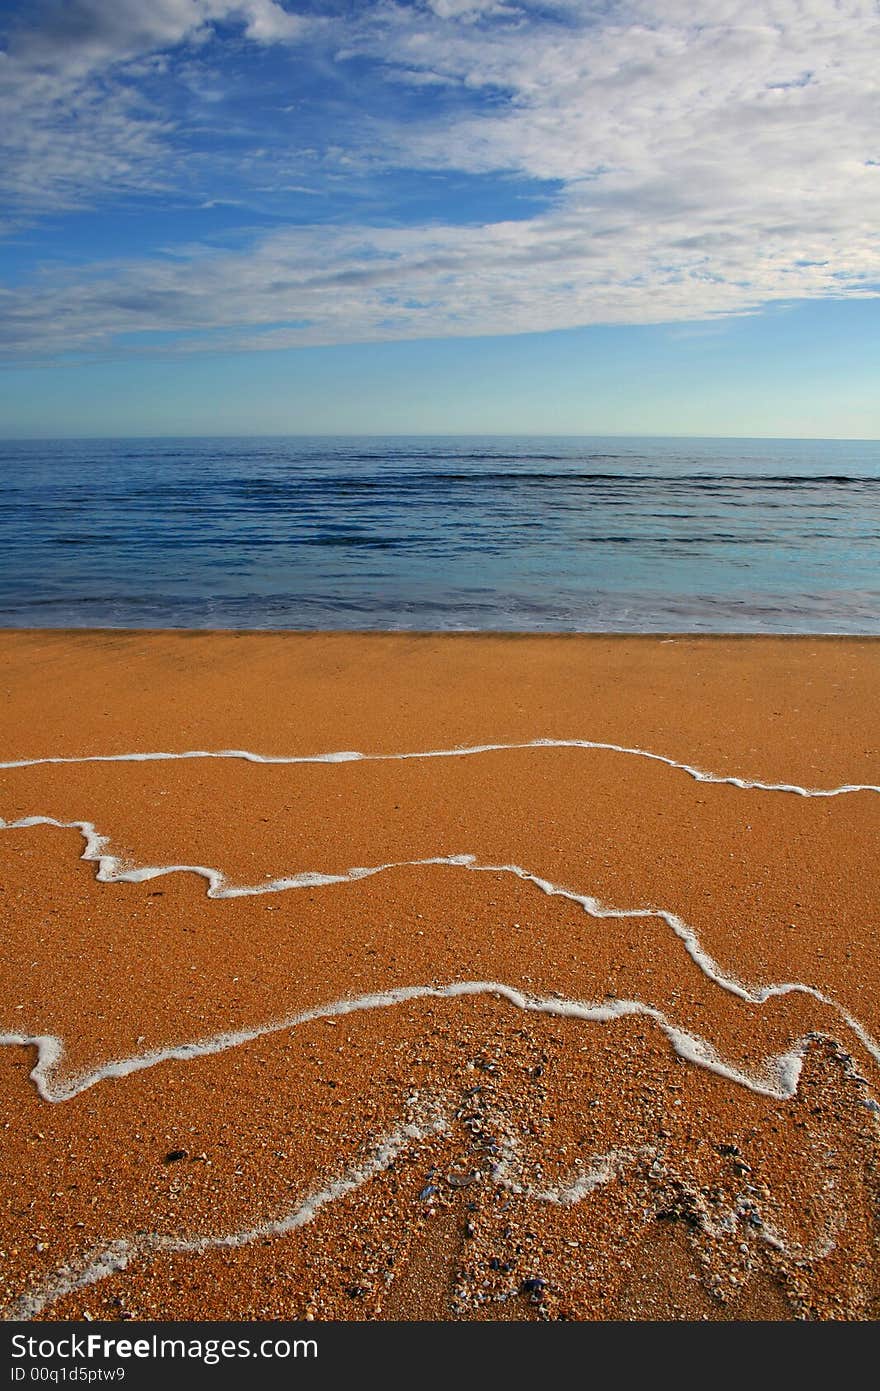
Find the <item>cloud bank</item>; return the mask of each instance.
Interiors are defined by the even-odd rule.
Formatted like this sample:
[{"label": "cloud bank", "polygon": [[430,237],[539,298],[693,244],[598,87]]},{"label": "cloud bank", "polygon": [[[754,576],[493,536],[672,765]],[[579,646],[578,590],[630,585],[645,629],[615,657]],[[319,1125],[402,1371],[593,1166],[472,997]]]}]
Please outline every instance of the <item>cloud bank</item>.
[{"label": "cloud bank", "polygon": [[[223,141],[193,153],[192,124],[207,119],[234,61],[235,81],[257,83],[270,57],[296,97],[283,137],[254,125],[226,192],[231,206],[242,201],[243,244],[233,251],[171,232],[161,253],[42,270],[0,293],[0,351],[18,357],[109,351],[123,336],[130,351],[182,351],[534,331],[599,323],[658,323],[745,313],[775,301],[876,294],[880,285],[880,8],[871,0],[748,0],[713,3],[709,17],[678,0],[539,5],[463,0],[363,4],[343,18],[334,4],[294,11],[274,0],[76,1],[23,11],[0,64],[6,197],[21,219],[109,203],[126,196],[179,200],[192,184],[194,161],[232,170]],[[393,173],[407,191],[438,175],[466,175],[502,195],[512,180],[547,180],[554,191],[537,214],[473,221],[455,207],[441,220],[412,217],[405,197],[378,225],[365,222],[356,203],[327,226],[286,222],[268,231],[247,231],[248,161],[279,187],[307,163],[311,181],[345,191],[347,177]],[[330,74],[337,117],[316,149],[314,123],[296,119],[320,96],[321,72]],[[168,96],[186,89],[185,120]]]}]

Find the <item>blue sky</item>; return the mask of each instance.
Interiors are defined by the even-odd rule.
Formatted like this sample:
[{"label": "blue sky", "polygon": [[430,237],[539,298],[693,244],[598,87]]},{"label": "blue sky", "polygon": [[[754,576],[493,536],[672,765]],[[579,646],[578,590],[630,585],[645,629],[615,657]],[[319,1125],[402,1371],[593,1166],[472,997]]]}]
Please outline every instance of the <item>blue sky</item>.
[{"label": "blue sky", "polygon": [[0,435],[442,431],[880,436],[880,10],[875,0],[720,0],[696,12],[690,0],[553,0],[149,0],[0,0]]}]

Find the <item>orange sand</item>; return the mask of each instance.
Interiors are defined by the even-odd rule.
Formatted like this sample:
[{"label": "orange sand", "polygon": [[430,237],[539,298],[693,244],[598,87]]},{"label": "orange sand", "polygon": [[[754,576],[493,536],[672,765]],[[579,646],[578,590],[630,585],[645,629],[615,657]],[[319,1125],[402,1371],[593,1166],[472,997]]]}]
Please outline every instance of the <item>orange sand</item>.
[{"label": "orange sand", "polygon": [[[680,769],[615,751],[530,747],[464,757],[264,766],[231,759],[31,766],[0,771],[0,817],[92,822],[125,866],[201,865],[220,872],[228,885],[255,887],[277,877],[395,864],[370,877],[234,898],[208,898],[204,877],[182,871],[137,883],[98,883],[78,830],[47,826],[2,830],[0,1033],[64,1039],[50,1085],[62,1096],[110,1062],[243,1029],[260,1036],[202,1057],[170,1060],[47,1102],[30,1079],[34,1047],[3,1049],[0,1296],[8,1315],[47,1318],[876,1318],[880,1299],[877,1215],[880,1066],[844,1016],[880,1037],[878,904],[880,793],[814,798],[696,781]],[[633,745],[718,774],[822,788],[880,781],[876,726],[880,646],[870,639],[780,639],[0,632],[5,707],[0,760],[202,748],[301,756],[343,750],[390,754],[555,738]],[[404,986],[443,988],[456,981],[498,982],[529,997],[636,1001],[711,1046],[727,1066],[761,1082],[763,1061],[800,1047],[805,1061],[794,1097],[768,1096],[678,1057],[656,1016],[598,1022],[525,1011],[497,995],[417,999],[283,1028],[299,1012]],[[748,988],[795,981],[820,993],[742,1000],[699,967],[657,908],[686,922],[720,973]],[[509,865],[634,917],[596,917],[502,868]],[[319,1196],[310,1222],[259,1234]],[[407,862],[463,854],[487,869]]]}]

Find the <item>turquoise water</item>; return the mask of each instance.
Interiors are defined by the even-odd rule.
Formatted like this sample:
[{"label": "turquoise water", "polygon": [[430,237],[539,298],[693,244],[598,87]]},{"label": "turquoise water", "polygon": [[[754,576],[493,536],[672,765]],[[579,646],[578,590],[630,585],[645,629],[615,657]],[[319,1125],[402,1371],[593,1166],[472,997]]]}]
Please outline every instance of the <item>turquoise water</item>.
[{"label": "turquoise water", "polygon": [[122,626],[167,627],[880,633],[880,442],[482,437],[292,438],[0,442],[0,623],[4,626]]}]

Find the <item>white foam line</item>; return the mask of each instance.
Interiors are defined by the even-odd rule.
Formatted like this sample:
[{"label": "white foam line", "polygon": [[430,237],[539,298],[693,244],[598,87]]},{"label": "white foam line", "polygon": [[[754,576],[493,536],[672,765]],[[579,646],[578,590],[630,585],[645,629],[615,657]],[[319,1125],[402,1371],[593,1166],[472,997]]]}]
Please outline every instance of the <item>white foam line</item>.
[{"label": "white foam line", "polygon": [[[638,1151],[615,1149],[592,1157],[588,1166],[571,1181],[546,1188],[538,1188],[510,1178],[515,1153],[509,1151],[495,1167],[492,1176],[496,1183],[519,1196],[535,1201],[563,1207],[576,1205],[600,1187],[605,1186],[642,1158],[655,1156],[654,1172],[668,1177],[668,1170],[656,1160],[656,1150],[642,1146]],[[826,1220],[826,1233],[810,1245],[790,1242],[765,1218],[758,1229],[749,1233],[753,1238],[790,1258],[794,1257],[800,1261],[819,1261],[827,1258],[837,1246],[837,1237],[846,1219],[839,1214]],[[712,1215],[696,1203],[692,1211],[704,1233],[715,1238],[729,1236],[736,1228],[737,1219],[742,1220],[743,1211],[735,1206],[724,1213]],[[757,1204],[752,1204],[752,1210],[757,1211]]]},{"label": "white foam line", "polygon": [[796,1093],[808,1039],[799,1039],[791,1050],[766,1060],[749,1074],[725,1062],[709,1042],[672,1024],[663,1012],[640,1001],[610,998],[598,1003],[548,996],[534,996],[499,981],[468,980],[439,985],[412,985],[357,997],[346,997],[258,1027],[221,1033],[204,1039],[166,1047],[115,1060],[73,1076],[59,1086],[54,1083],[54,1074],[64,1053],[63,1040],[51,1035],[0,1034],[0,1046],[31,1046],[37,1049],[37,1063],[30,1075],[41,1097],[50,1103],[69,1100],[102,1081],[128,1076],[168,1061],[185,1061],[213,1055],[316,1020],[370,1010],[383,1009],[422,999],[450,999],[486,995],[495,996],[526,1012],[601,1024],[632,1016],[645,1016],[656,1023],[680,1058],[753,1092],[778,1100],[790,1100]]},{"label": "white foam line", "polygon": [[492,1176],[496,1183],[518,1196],[523,1196],[530,1200],[563,1207],[574,1206],[582,1201],[599,1187],[605,1186],[620,1174],[624,1168],[636,1162],[638,1156],[627,1150],[613,1150],[603,1154],[593,1156],[588,1167],[581,1171],[574,1180],[549,1188],[538,1188],[510,1178],[511,1156],[505,1156],[495,1167]]},{"label": "white foam line", "polygon": [[[217,1249],[239,1249],[257,1241],[288,1235],[311,1222],[324,1207],[349,1195],[392,1166],[407,1148],[450,1130],[450,1119],[435,1102],[432,1113],[423,1122],[406,1122],[377,1144],[372,1158],[343,1172],[283,1216],[228,1233],[194,1237],[145,1234],[134,1239],[121,1238],[83,1256],[75,1268],[67,1263],[29,1294],[24,1294],[0,1314],[4,1321],[31,1320],[60,1299],[126,1270],[134,1261],[151,1259],[160,1254],[202,1255]],[[574,1180],[544,1189],[517,1181],[510,1176],[512,1155],[505,1155],[491,1172],[491,1182],[531,1201],[563,1207],[574,1206],[621,1175],[622,1171],[653,1151],[645,1147],[636,1152],[619,1148],[594,1157]],[[821,1260],[834,1250],[836,1231],[819,1245],[796,1248],[800,1259]],[[789,1256],[792,1252],[775,1228],[765,1221],[756,1238]],[[712,1222],[706,1212],[697,1213],[702,1231],[717,1236],[725,1228],[723,1222]],[[735,1224],[737,1213],[732,1208],[728,1219]]]},{"label": "white foam line", "polygon": [[88,821],[63,822],[52,817],[30,816],[9,823],[0,819],[0,829],[20,829],[43,825],[79,830],[87,843],[81,859],[98,863],[97,880],[106,883],[129,882],[140,883],[173,873],[193,873],[208,880],[207,896],[214,899],[234,898],[351,882],[396,869],[437,866],[461,868],[476,872],[507,873],[533,885],[550,897],[561,897],[578,905],[596,919],[621,919],[651,917],[664,921],[680,941],[697,968],[714,984],[749,1004],[762,1005],[772,998],[792,993],[805,994],[835,1011],[879,1065],[880,1045],[856,1018],[834,1000],[816,988],[799,982],[784,982],[753,988],[725,972],[702,946],[694,929],[676,914],[656,907],[617,909],[604,904],[593,896],[577,893],[534,874],[517,864],[479,864],[474,855],[467,853],[351,868],[343,873],[331,874],[311,870],[253,886],[231,886],[218,868],[181,864],[162,866],[125,867],[121,859],[105,850],[109,840]]},{"label": "white foam line", "polygon": [[566,748],[615,752],[659,762],[686,773],[699,782],[733,786],[745,790],[760,790],[784,792],[805,797],[833,797],[856,792],[880,792],[880,784],[847,784],[827,789],[809,788],[789,783],[776,783],[715,774],[650,750],[601,741],[538,738],[528,741],[509,743],[493,743],[433,750],[384,754],[347,750],[311,755],[265,755],[247,750],[191,750],[175,752],[162,751],[101,755],[49,756],[0,762],[0,770],[56,764],[62,765],[88,763],[142,762],[199,759],[236,759],[258,764],[276,765],[418,760],[436,758],[465,757],[493,752],[542,748]]},{"label": "white foam line", "polygon": [[38,1289],[19,1298],[2,1316],[5,1320],[29,1320],[37,1316],[49,1305],[79,1290],[125,1270],[132,1262],[162,1254],[203,1254],[213,1249],[236,1249],[262,1239],[286,1235],[307,1224],[327,1205],[340,1200],[389,1168],[408,1147],[448,1128],[448,1118],[439,1114],[421,1124],[406,1122],[377,1145],[373,1157],[337,1176],[323,1189],[313,1193],[283,1217],[226,1234],[188,1238],[150,1234],[134,1239],[119,1239],[86,1256],[76,1269],[63,1267]]},{"label": "white foam line", "polygon": [[175,873],[192,873],[208,881],[207,896],[214,899],[238,898],[350,882],[396,868],[438,865],[473,867],[474,856],[468,854],[432,857],[410,861],[384,863],[376,866],[357,867],[335,874],[316,871],[307,871],[270,880],[258,885],[244,886],[230,884],[223,872],[216,868],[191,864],[173,864],[158,866],[127,866],[121,858],[108,851],[109,837],[99,832],[92,822],[85,820],[62,821],[49,816],[31,815],[12,821],[0,820],[0,830],[26,829],[43,825],[57,828],[78,830],[85,841],[85,848],[80,859],[98,864],[96,878],[103,883],[141,883]]}]

